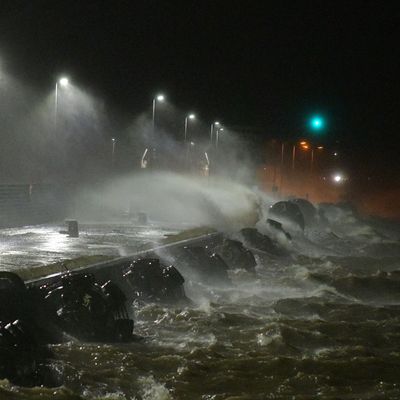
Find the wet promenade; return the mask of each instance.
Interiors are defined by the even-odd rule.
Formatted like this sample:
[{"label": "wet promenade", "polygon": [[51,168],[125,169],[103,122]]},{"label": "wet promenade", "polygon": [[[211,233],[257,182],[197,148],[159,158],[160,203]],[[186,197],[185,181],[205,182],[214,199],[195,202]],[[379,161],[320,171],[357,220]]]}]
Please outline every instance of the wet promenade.
[{"label": "wet promenade", "polygon": [[151,222],[146,225],[138,225],[130,221],[121,221],[116,220],[104,222],[83,222],[79,224],[80,234],[78,238],[72,238],[59,232],[66,229],[63,222],[31,226],[4,229],[0,229],[0,270],[11,270],[38,267],[66,260],[84,256],[98,256],[96,255],[115,257],[124,256],[140,250],[145,243],[155,243],[168,235],[174,234],[185,228],[184,226],[173,225],[160,222]]}]

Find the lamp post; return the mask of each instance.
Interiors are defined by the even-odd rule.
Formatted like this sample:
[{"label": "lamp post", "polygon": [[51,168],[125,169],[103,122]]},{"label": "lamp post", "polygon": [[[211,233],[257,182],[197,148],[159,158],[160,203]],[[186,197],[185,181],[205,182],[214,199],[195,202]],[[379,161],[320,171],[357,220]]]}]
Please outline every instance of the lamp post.
[{"label": "lamp post", "polygon": [[292,150],[292,170],[293,172],[295,168],[295,164],[296,150],[296,144],[294,144]]},{"label": "lamp post", "polygon": [[165,100],[165,96],[161,94],[160,94],[153,98],[152,105],[152,128],[153,140],[155,136],[155,131],[156,113],[156,103],[158,102],[162,102]]},{"label": "lamp post", "polygon": [[184,126],[184,141],[186,144],[187,140],[188,123],[189,120],[194,120],[196,118],[194,114],[189,114],[189,115],[185,117]]},{"label": "lamp post", "polygon": [[283,141],[281,144],[281,158],[280,175],[280,186],[279,184],[280,189],[280,193],[282,194],[283,182],[283,174],[284,162],[284,158],[285,144]]},{"label": "lamp post", "polygon": [[165,98],[166,97],[162,94],[158,94],[157,96],[153,98],[152,105],[152,137],[150,143],[150,157],[151,163],[152,165],[156,163],[156,132],[156,108],[157,102],[164,102]]},{"label": "lamp post", "polygon": [[[292,169],[294,172],[295,168],[295,164],[296,154],[297,143],[295,143],[293,144],[292,153]],[[310,147],[309,143],[305,141],[300,141],[302,142],[299,142],[301,149],[306,150],[310,149]]]},{"label": "lamp post", "polygon": [[[313,147],[312,146],[311,153],[310,170],[312,174],[314,167],[314,163],[315,157],[314,152],[315,148]],[[318,150],[322,150],[325,148],[322,146],[317,146],[316,149]]]},{"label": "lamp post", "polygon": [[221,127],[222,128],[218,128],[216,132],[216,148],[218,148],[219,138],[219,132],[221,132],[225,129]]},{"label": "lamp post", "polygon": [[61,77],[57,82],[56,80],[55,91],[55,111],[54,118],[55,130],[57,133],[58,114],[58,105],[59,99],[58,101],[59,91],[59,86],[63,87],[67,87],[69,85],[69,81],[68,78],[64,77]]},{"label": "lamp post", "polygon": [[212,123],[210,129],[210,143],[212,147],[213,141],[213,135],[215,127],[219,127],[220,125],[221,124],[217,121],[216,121]]},{"label": "lamp post", "polygon": [[111,139],[112,143],[112,156],[111,160],[112,164],[112,167],[114,167],[115,155],[115,151],[116,139],[114,138]]}]

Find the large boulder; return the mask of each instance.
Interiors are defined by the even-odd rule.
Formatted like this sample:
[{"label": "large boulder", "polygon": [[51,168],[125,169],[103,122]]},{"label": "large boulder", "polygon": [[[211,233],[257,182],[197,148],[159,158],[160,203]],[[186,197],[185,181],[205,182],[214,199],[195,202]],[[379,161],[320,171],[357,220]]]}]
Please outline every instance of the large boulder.
[{"label": "large boulder", "polygon": [[20,277],[14,273],[6,271],[0,271],[0,319],[4,321],[9,321],[20,318],[23,318],[28,315],[30,302],[28,298],[27,290],[24,283]]},{"label": "large boulder", "polygon": [[255,258],[253,254],[250,250],[246,249],[240,241],[225,238],[222,243],[222,244],[216,247],[215,251],[231,269],[236,268],[244,269],[253,273],[256,265]]},{"label": "large boulder", "polygon": [[290,233],[286,232],[283,228],[281,223],[272,219],[268,218],[266,222],[267,224],[268,230],[279,240],[277,241],[284,239],[287,241],[291,241],[292,239]]},{"label": "large boulder", "polygon": [[180,249],[175,256],[175,263],[185,276],[190,277],[191,280],[198,281],[211,285],[218,285],[230,283],[230,280],[227,272],[229,268],[220,255],[214,253],[210,254],[208,248],[197,246],[188,246]]},{"label": "large boulder", "polygon": [[112,342],[117,341],[126,341],[132,339],[133,320],[129,319],[125,306],[125,296],[116,285],[109,282],[102,286],[97,283],[93,274],[75,273],[69,273],[62,276],[59,281],[48,287],[42,288],[46,306],[49,311],[49,316],[54,318],[51,322],[63,332],[83,340]]},{"label": "large boulder", "polygon": [[282,249],[278,247],[277,243],[268,236],[261,233],[255,228],[245,228],[240,231],[241,236],[243,237],[243,241],[246,246],[252,248],[275,255],[280,255],[284,253]]},{"label": "large boulder", "polygon": [[57,385],[60,383],[55,381],[53,373],[46,362],[50,352],[44,344],[48,343],[47,337],[44,333],[47,315],[43,311],[32,292],[26,286],[19,276],[11,272],[1,271],[0,276],[0,379],[6,378],[13,383],[23,386]]},{"label": "large boulder", "polygon": [[24,282],[17,274],[6,271],[0,271],[0,320],[6,323],[18,320],[24,321],[25,325],[31,327],[31,332],[34,336],[34,340],[40,343],[45,344],[52,341],[49,337],[47,324],[43,324],[42,321],[47,321],[48,314],[43,305],[42,297],[37,295],[37,291],[26,287]]},{"label": "large boulder", "polygon": [[299,206],[293,202],[287,201],[279,201],[271,206],[268,213],[268,218],[275,220],[282,224],[285,229],[291,229],[293,230],[300,229],[303,231],[305,227],[305,222],[304,217]]},{"label": "large boulder", "polygon": [[27,386],[32,386],[38,382],[34,380],[37,370],[39,347],[33,338],[30,327],[19,319],[7,323],[0,321],[0,378],[6,378],[17,384]]},{"label": "large boulder", "polygon": [[122,274],[132,289],[132,295],[134,299],[138,299],[146,301],[167,302],[187,301],[183,285],[185,280],[178,270],[172,265],[167,266],[160,263],[160,260],[156,258],[141,258],[132,262],[128,269]]},{"label": "large boulder", "polygon": [[318,215],[316,207],[309,201],[305,199],[301,198],[296,198],[289,201],[292,202],[290,203],[296,204],[299,208],[304,218],[306,226],[310,226],[316,223]]}]

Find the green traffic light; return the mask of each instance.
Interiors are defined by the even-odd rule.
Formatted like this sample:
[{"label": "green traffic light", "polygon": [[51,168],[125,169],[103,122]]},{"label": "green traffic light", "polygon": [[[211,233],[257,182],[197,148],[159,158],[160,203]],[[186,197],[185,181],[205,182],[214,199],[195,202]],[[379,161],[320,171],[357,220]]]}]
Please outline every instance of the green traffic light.
[{"label": "green traffic light", "polygon": [[315,131],[320,131],[324,128],[325,124],[325,122],[323,118],[319,116],[315,116],[311,118],[310,122],[311,128]]}]

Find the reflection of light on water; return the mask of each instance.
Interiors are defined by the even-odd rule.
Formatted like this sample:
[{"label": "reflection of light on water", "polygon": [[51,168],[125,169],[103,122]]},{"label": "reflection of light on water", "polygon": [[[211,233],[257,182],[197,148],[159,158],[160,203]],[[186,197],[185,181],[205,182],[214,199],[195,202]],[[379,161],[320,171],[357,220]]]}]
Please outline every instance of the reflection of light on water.
[{"label": "reflection of light on water", "polygon": [[44,238],[43,242],[40,247],[43,250],[50,251],[54,251],[56,252],[65,250],[70,247],[71,243],[71,239],[66,235],[58,233],[48,233]]},{"label": "reflection of light on water", "polygon": [[72,238],[67,235],[60,234],[58,230],[66,228],[60,223],[4,229],[0,230],[0,270],[5,266],[10,269],[17,267],[31,268],[39,265],[48,264],[66,259],[89,255],[99,255],[120,256],[132,254],[138,250],[143,243],[155,242],[166,235],[176,233],[182,230],[181,226],[172,226],[168,223],[161,223],[144,226],[136,226],[131,223],[118,223],[114,221],[110,223],[102,221],[98,223],[81,223],[81,234],[79,238]]},{"label": "reflection of light on water", "polygon": [[158,230],[152,229],[154,230],[146,230],[141,232],[141,235],[144,236],[160,236],[161,232]]}]

